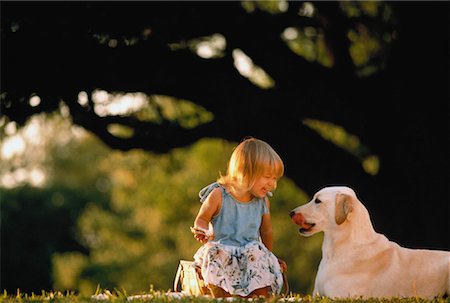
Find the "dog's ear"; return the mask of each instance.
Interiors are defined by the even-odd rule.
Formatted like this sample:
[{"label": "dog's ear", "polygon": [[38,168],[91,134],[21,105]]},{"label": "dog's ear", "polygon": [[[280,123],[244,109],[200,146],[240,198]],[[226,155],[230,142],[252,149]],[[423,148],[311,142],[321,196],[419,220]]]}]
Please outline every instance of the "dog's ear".
[{"label": "dog's ear", "polygon": [[336,195],[335,216],[335,220],[338,225],[342,224],[347,218],[348,214],[353,210],[353,201],[351,196],[347,194],[341,193],[337,193]]}]

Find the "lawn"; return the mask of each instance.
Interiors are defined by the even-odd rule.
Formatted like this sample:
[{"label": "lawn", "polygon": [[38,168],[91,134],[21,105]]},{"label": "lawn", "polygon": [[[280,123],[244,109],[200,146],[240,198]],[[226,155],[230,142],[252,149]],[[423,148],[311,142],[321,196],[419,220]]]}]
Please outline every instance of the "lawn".
[{"label": "lawn", "polygon": [[288,296],[281,296],[273,297],[268,299],[264,298],[244,299],[239,298],[217,299],[205,296],[191,296],[179,293],[149,290],[149,292],[141,294],[127,294],[126,291],[112,291],[104,290],[96,293],[95,295],[86,297],[70,292],[63,293],[59,292],[43,292],[40,294],[26,294],[18,291],[15,295],[4,292],[0,299],[0,303],[17,303],[40,302],[44,303],[48,302],[61,303],[106,303],[110,302],[119,303],[123,302],[125,303],[164,302],[197,303],[220,302],[266,302],[270,303],[281,302],[291,302],[332,303],[346,302],[391,303],[408,303],[412,302],[419,303],[426,303],[431,302],[442,303],[446,303],[450,302],[450,298],[437,298],[432,300],[428,300],[419,298],[388,298],[358,299],[334,299],[326,297],[314,298],[292,293]]}]

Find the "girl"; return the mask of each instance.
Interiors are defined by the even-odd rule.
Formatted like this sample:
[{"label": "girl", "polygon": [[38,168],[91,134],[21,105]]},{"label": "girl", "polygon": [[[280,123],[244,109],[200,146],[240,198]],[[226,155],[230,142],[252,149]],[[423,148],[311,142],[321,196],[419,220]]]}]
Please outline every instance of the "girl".
[{"label": "girl", "polygon": [[[280,265],[286,270],[286,263],[276,258],[272,251],[272,227],[269,209],[270,205],[267,197],[272,195],[271,191],[276,188],[277,182],[284,172],[284,165],[277,153],[265,142],[254,138],[248,138],[239,144],[233,152],[229,161],[226,175],[222,176],[214,183],[202,189],[199,194],[202,205],[191,229],[194,234],[195,239],[204,244],[194,255],[195,262],[201,269],[201,273],[206,284],[214,297],[240,296],[244,297],[263,296],[267,297],[271,294],[277,294],[281,291],[283,281]],[[212,224],[212,231],[208,228]]]}]

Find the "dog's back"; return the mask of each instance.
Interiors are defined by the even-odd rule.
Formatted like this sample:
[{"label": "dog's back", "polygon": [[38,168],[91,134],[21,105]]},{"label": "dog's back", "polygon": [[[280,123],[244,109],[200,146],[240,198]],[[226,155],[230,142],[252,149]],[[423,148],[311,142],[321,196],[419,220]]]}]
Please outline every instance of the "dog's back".
[{"label": "dog's back", "polygon": [[[377,267],[374,272],[368,272],[369,279],[367,281],[372,288],[371,295],[378,297],[414,297],[431,298],[450,294],[450,252],[434,250],[416,249],[412,249],[401,247],[396,242],[389,241],[389,248],[381,252],[378,260],[374,260],[374,267]],[[377,249],[374,247],[368,247],[367,249]]]},{"label": "dog's back", "polygon": [[[402,296],[410,296],[412,294],[419,297],[432,298],[436,296],[446,295],[450,295],[450,252],[437,250],[417,249],[413,249],[401,247],[396,244],[399,248],[398,249],[399,259],[397,264],[402,266],[397,277],[400,281],[405,278],[405,284],[409,281],[409,285],[405,285],[405,295]],[[402,274],[402,267],[405,274]]]}]

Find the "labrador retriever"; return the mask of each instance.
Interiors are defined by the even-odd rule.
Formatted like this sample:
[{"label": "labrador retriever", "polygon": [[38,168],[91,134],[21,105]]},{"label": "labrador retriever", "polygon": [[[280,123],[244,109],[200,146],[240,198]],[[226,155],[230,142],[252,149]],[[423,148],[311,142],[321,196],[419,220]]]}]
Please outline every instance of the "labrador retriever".
[{"label": "labrador retriever", "polygon": [[324,231],[324,238],[322,246],[322,255],[315,281],[313,296],[325,296],[334,298],[409,297],[433,298],[450,294],[450,252],[446,251],[404,248],[389,240],[383,235],[374,230],[367,209],[358,199],[355,193],[351,188],[343,186],[324,187],[316,193],[310,202],[294,209],[290,214],[292,221],[300,227],[299,231],[302,236],[310,236],[319,232]]}]

